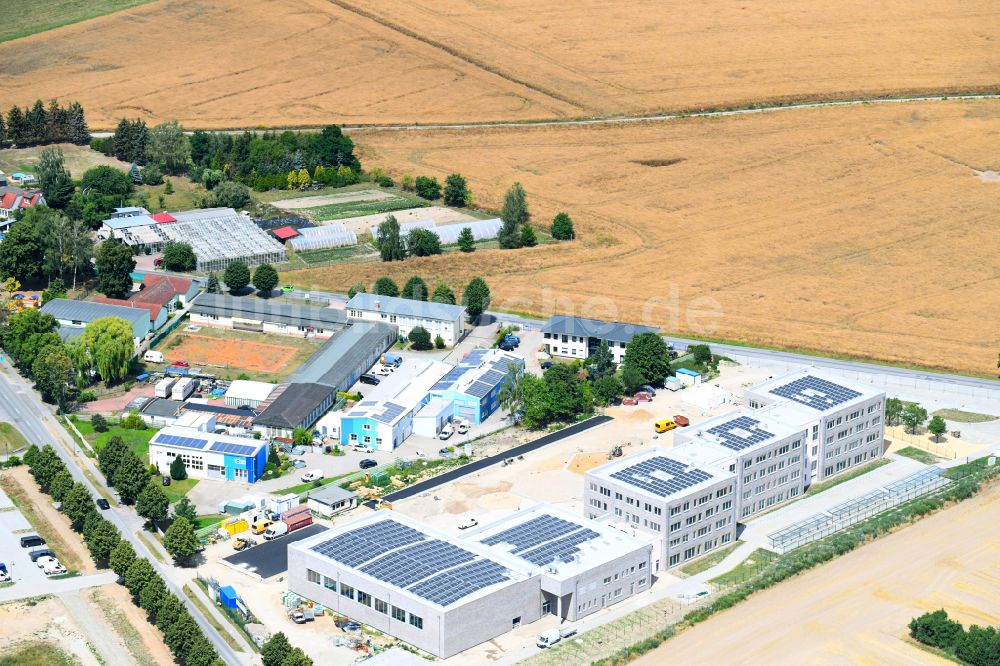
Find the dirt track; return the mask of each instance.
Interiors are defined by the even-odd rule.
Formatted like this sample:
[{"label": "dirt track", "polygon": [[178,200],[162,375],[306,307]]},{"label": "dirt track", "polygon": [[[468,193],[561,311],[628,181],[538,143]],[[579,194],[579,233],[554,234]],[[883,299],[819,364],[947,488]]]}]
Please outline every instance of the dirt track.
[{"label": "dirt track", "polygon": [[779,585],[687,631],[635,663],[647,666],[666,664],[842,664],[879,666],[886,664],[949,664],[905,642],[907,622],[914,616],[943,607],[955,619],[965,624],[1000,625],[1000,533],[995,529],[1000,520],[1000,486],[994,485],[990,491],[939,513],[792,580]]}]

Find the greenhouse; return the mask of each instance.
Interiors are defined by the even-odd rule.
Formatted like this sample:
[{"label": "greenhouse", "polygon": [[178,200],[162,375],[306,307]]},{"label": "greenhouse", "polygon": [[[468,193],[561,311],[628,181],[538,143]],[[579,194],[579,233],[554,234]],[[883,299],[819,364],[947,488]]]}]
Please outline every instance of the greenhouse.
[{"label": "greenhouse", "polygon": [[431,230],[438,235],[442,244],[447,245],[456,244],[461,230],[467,227],[471,230],[474,241],[491,240],[496,238],[503,224],[501,219],[495,218],[484,220],[475,220],[436,227]]},{"label": "greenhouse", "polygon": [[[400,224],[400,235],[404,236],[412,230],[417,228],[435,231],[435,224],[433,220],[419,220],[417,221]],[[377,241],[379,233],[378,232],[378,225],[370,227],[370,230],[373,241]]]},{"label": "greenhouse", "polygon": [[190,244],[197,259],[197,270],[203,272],[224,270],[231,262],[239,260],[252,267],[264,263],[279,263],[286,260],[285,247],[254,224],[250,218],[229,208],[215,208],[181,212],[172,214],[176,222],[156,225],[155,230],[164,240]]},{"label": "greenhouse", "polygon": [[356,233],[346,228],[343,224],[333,224],[316,227],[298,229],[300,236],[288,241],[294,251],[311,250],[354,245],[358,243]]}]

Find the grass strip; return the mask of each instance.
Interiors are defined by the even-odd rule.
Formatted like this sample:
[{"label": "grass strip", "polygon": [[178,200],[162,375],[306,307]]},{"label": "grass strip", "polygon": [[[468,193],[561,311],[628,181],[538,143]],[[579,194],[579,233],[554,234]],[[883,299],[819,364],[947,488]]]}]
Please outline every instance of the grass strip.
[{"label": "grass strip", "polygon": [[17,508],[34,529],[46,542],[47,547],[55,551],[61,563],[68,569],[78,570],[82,567],[82,563],[55,526],[37,510],[27,492],[19,482],[8,475],[3,475],[0,479],[0,485]]},{"label": "grass strip", "polygon": [[149,654],[138,631],[124,614],[114,604],[98,587],[91,592],[91,599],[100,609],[109,623],[122,639],[126,648],[139,666],[157,666],[156,662]]},{"label": "grass strip", "polygon": [[719,564],[729,555],[743,544],[743,541],[739,540],[734,543],[710,553],[681,567],[680,571],[687,575],[694,575],[707,570]]},{"label": "grass strip", "polygon": [[927,465],[933,465],[943,459],[925,450],[912,446],[908,446],[896,452],[896,454],[902,456],[910,458]]},{"label": "grass strip", "polygon": [[27,449],[29,445],[27,441],[21,433],[11,423],[3,422],[0,425],[0,454],[5,455],[9,455],[22,449]]},{"label": "grass strip", "polygon": [[812,485],[805,494],[806,497],[816,495],[840,484],[851,480],[892,462],[891,459],[881,458],[877,460],[856,468],[849,472],[837,476],[831,479]]},{"label": "grass strip", "polygon": [[225,642],[234,650],[238,652],[244,652],[242,647],[223,626],[217,621],[215,617],[203,602],[200,597],[195,594],[189,585],[185,584],[182,588],[183,591],[211,625],[222,637]]},{"label": "grass strip", "polygon": [[932,413],[932,416],[939,416],[944,419],[950,421],[964,423],[977,423],[988,422],[996,420],[1000,417],[991,415],[946,408],[947,409],[940,409]]},{"label": "grass strip", "polygon": [[135,533],[139,539],[159,562],[163,564],[169,564],[161,554],[159,550],[155,546],[141,530]]},{"label": "grass strip", "polygon": [[6,649],[6,654],[0,656],[0,666],[76,666],[80,662],[69,654],[50,643],[42,641],[19,644]]}]

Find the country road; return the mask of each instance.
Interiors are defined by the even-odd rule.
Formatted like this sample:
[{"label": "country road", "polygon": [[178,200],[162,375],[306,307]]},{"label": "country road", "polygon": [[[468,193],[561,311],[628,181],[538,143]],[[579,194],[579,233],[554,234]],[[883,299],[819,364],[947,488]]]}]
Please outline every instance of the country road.
[{"label": "country road", "polygon": [[[1000,99],[1000,93],[985,94],[950,95],[942,94],[911,97],[881,98],[864,98],[766,105],[749,108],[739,108],[719,110],[614,116],[599,118],[582,118],[529,121],[500,121],[477,123],[429,124],[341,125],[342,131],[355,133],[367,131],[417,131],[440,130],[467,130],[497,128],[515,128],[561,126],[611,125],[644,122],[660,122],[688,118],[710,118],[818,108],[881,104],[895,104],[932,101]],[[257,132],[288,130],[310,133],[320,132],[323,127],[281,127],[265,128],[250,128],[219,130],[209,130],[215,133],[239,134],[246,131]],[[96,138],[107,138],[114,134],[110,131],[95,131],[90,134]]]}]

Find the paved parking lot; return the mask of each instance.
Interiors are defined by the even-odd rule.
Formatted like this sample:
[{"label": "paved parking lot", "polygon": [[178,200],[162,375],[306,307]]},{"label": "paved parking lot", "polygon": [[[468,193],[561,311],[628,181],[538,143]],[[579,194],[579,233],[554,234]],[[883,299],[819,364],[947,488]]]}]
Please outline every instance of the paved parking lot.
[{"label": "paved parking lot", "polygon": [[48,579],[42,571],[30,558],[29,553],[36,548],[22,548],[20,544],[21,537],[36,534],[29,523],[13,504],[7,495],[0,489],[0,554],[0,561],[6,564],[12,580],[20,587],[38,589],[44,585]]},{"label": "paved parking lot", "polygon": [[[310,537],[327,529],[324,525],[314,524],[280,538],[270,541],[266,541],[249,549],[222,559],[232,567],[243,571],[248,574],[265,580],[287,571],[288,565],[287,546],[292,543]],[[252,538],[263,539],[259,536]]]}]

